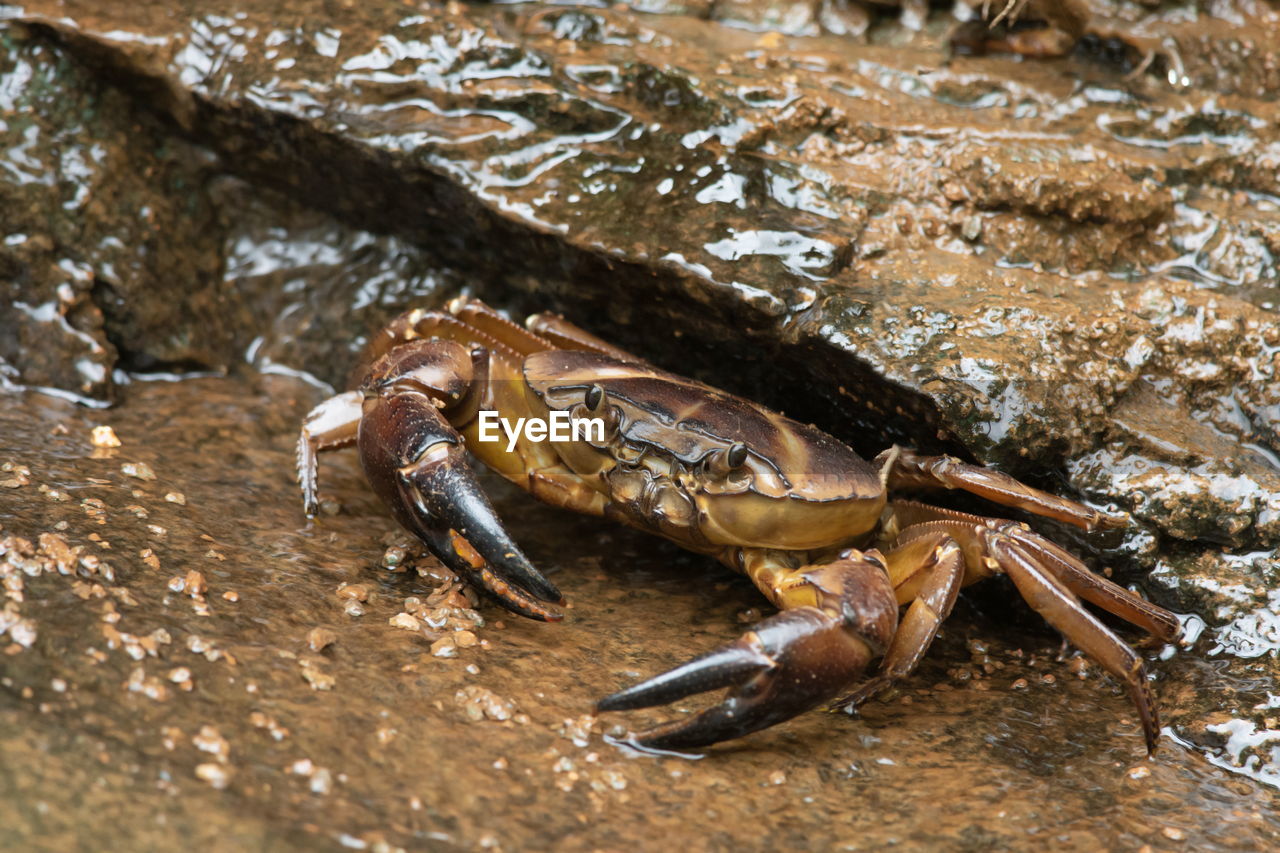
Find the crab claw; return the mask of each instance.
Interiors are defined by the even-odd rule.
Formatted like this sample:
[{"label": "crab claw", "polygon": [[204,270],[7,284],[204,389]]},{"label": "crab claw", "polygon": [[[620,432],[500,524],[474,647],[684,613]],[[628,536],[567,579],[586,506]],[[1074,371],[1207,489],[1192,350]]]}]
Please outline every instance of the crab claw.
[{"label": "crab claw", "polygon": [[532,565],[509,536],[478,483],[463,450],[460,436],[443,418],[430,397],[422,393],[401,391],[366,397],[358,442],[362,463],[369,481],[403,527],[416,534],[448,568],[480,587],[513,612],[544,621],[559,621],[563,614],[542,602],[562,602],[561,592]]},{"label": "crab claw", "polygon": [[846,621],[812,605],[784,611],[765,620],[736,641],[657,676],[600,700],[596,708],[601,711],[629,710],[667,703],[698,693],[729,686],[730,690],[722,702],[687,720],[667,722],[636,735],[639,745],[661,749],[695,748],[739,737],[768,727],[809,710],[839,695],[880,651],[875,642],[852,630]]}]

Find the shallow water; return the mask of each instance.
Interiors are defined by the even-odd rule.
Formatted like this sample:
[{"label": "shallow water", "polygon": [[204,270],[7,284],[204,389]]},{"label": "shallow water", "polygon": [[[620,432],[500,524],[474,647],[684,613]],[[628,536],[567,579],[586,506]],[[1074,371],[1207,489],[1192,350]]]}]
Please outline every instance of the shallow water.
[{"label": "shallow water", "polygon": [[[713,564],[642,534],[546,508],[494,482],[499,510],[531,557],[565,592],[572,606],[562,625],[536,624],[481,603],[477,645],[435,657],[431,638],[390,625],[408,596],[428,597],[431,579],[382,567],[383,554],[401,535],[370,494],[349,451],[324,458],[321,490],[342,508],[310,524],[302,516],[292,474],[295,425],[319,392],[290,376],[252,375],[240,378],[132,383],[122,407],[100,412],[37,393],[6,394],[0,424],[8,473],[30,482],[0,489],[2,537],[55,535],[101,560],[20,576],[22,632],[0,640],[0,846],[57,849],[200,843],[219,850],[324,841],[349,847],[650,848],[677,832],[715,850],[774,846],[855,849],[925,844],[972,850],[1047,844],[1069,848],[1242,849],[1273,846],[1280,838],[1274,794],[1179,743],[1204,715],[1194,688],[1212,662],[1186,652],[1153,663],[1169,734],[1149,761],[1127,699],[1110,679],[1059,648],[1055,636],[997,586],[965,598],[917,675],[855,716],[815,713],[695,759],[637,754],[614,739],[650,715],[589,717],[595,698],[738,634],[764,603],[747,583]],[[364,585],[363,615],[348,615],[341,584]],[[110,425],[123,446],[95,449],[90,431]],[[307,643],[312,628],[329,629],[332,642],[317,653]],[[190,571],[200,572],[207,590],[190,595]]]}]

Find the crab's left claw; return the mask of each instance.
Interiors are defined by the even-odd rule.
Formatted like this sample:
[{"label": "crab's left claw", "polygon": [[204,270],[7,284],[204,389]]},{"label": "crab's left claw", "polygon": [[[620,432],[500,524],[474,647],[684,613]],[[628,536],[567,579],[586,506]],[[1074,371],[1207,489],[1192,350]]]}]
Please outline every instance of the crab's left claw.
[{"label": "crab's left claw", "polygon": [[725,687],[731,688],[723,701],[687,720],[667,722],[638,734],[634,740],[642,746],[660,749],[696,748],[746,735],[789,719],[835,698],[856,678],[879,651],[876,642],[860,635],[846,620],[813,606],[787,610],[763,621],[738,640],[658,676],[602,699],[597,706],[600,711],[628,710],[668,703],[694,694]]},{"label": "crab's left claw", "polygon": [[478,483],[466,457],[459,434],[445,420],[430,397],[422,393],[405,391],[370,396],[365,400],[358,444],[366,477],[403,527],[417,535],[448,568],[487,591],[504,606],[518,614],[545,621],[559,621],[563,614],[543,602],[561,602],[561,592],[532,565],[509,536]]}]

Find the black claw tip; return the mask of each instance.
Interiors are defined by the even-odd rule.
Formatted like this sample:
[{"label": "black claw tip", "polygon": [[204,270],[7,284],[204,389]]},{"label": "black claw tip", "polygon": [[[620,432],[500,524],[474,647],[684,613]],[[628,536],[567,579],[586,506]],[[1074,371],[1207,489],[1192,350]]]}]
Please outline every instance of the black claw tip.
[{"label": "black claw tip", "polygon": [[725,687],[740,685],[751,677],[774,666],[771,659],[746,643],[739,642],[715,650],[659,675],[603,698],[596,704],[599,711],[629,710],[664,704],[695,694]]}]

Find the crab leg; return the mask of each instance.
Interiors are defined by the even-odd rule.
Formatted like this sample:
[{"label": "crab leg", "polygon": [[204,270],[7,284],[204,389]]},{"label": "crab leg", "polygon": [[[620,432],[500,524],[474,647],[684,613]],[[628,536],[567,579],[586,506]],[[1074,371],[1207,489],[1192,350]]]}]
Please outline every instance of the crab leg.
[{"label": "crab leg", "polygon": [[1025,600],[1048,622],[1125,684],[1140,717],[1149,754],[1155,751],[1160,729],[1157,708],[1147,679],[1143,659],[1083,607],[1068,588],[1012,540],[996,539],[989,545],[997,562],[1014,583]]},{"label": "crab leg", "polygon": [[[1138,712],[1149,752],[1154,751],[1159,731],[1158,716],[1141,657],[1084,607],[1075,594],[1077,590],[1108,610],[1166,638],[1176,637],[1176,619],[1168,612],[1091,573],[1076,558],[1016,522],[984,518],[908,502],[892,504],[894,516],[907,518],[932,516],[936,520],[920,522],[903,529],[902,538],[944,533],[959,543],[965,554],[967,584],[999,572],[1008,575],[1026,601],[1049,623],[1125,685]],[[1081,579],[1088,574],[1093,580],[1087,583]]]},{"label": "crab leg", "polygon": [[479,332],[493,341],[497,341],[514,353],[525,355],[547,349],[548,342],[525,328],[511,321],[480,300],[456,297],[447,304],[446,309],[451,317],[464,324],[472,336]]},{"label": "crab leg", "polygon": [[916,668],[936,636],[940,626],[951,612],[965,575],[965,563],[960,547],[953,538],[943,532],[933,532],[912,539],[885,553],[889,574],[900,603],[910,602],[881,664],[879,673],[856,690],[833,703],[834,708],[850,709],[889,686],[892,682],[909,674]]},{"label": "crab leg", "polygon": [[1003,505],[1017,508],[1079,527],[1087,531],[1120,527],[1127,523],[1129,517],[1105,514],[1079,503],[1031,487],[1005,474],[979,466],[971,465],[949,456],[920,456],[910,450],[896,447],[879,454],[875,461],[876,465],[887,469],[887,489],[894,490],[917,488],[938,489],[960,489]]},{"label": "crab leg", "polygon": [[356,442],[361,415],[363,395],[358,391],[350,391],[332,397],[316,406],[304,419],[297,447],[297,470],[299,483],[303,491],[305,515],[310,518],[316,515],[319,504],[317,494],[317,453],[350,446]]},{"label": "crab leg", "polygon": [[[1010,521],[1000,521],[910,501],[895,501],[892,505],[893,515],[906,531],[914,530],[920,536],[928,521],[949,520],[972,526],[987,526],[996,521],[1004,533],[1016,540],[1075,594],[1167,642],[1174,642],[1181,632],[1181,626],[1174,614],[1142,598],[1106,578],[1091,571],[1074,555],[1047,539],[1031,531],[1026,525]],[[971,576],[966,583],[979,579]]]},{"label": "crab leg", "polygon": [[585,350],[610,356],[624,362],[643,364],[644,360],[613,345],[577,326],[560,315],[549,312],[544,312],[528,316],[525,323],[530,332],[553,343],[558,349]]},{"label": "crab leg", "polygon": [[845,689],[883,649],[893,635],[898,608],[879,552],[848,550],[832,563],[791,568],[779,564],[773,552],[746,549],[743,553],[743,568],[782,610],[733,642],[663,674],[602,699],[597,706],[600,711],[627,710],[667,703],[698,693],[726,687],[731,689],[721,702],[687,720],[667,722],[638,734],[636,740],[644,746],[668,749],[693,748],[739,737],[781,722],[828,701]]},{"label": "crab leg", "polygon": [[1019,529],[1012,531],[1012,535],[1032,556],[1075,594],[1141,628],[1165,642],[1176,642],[1181,633],[1181,625],[1174,614],[1137,596],[1128,590],[1089,570],[1074,555],[1052,542],[1028,530]]}]

